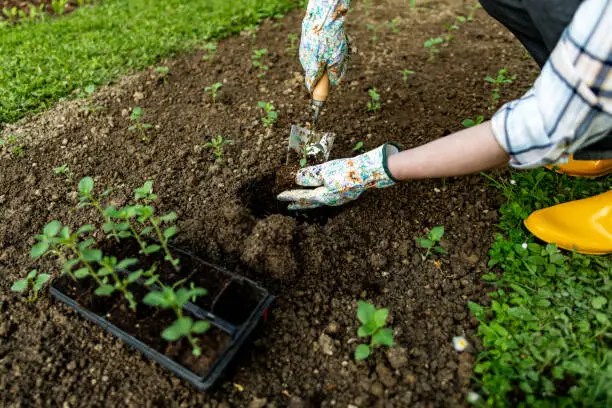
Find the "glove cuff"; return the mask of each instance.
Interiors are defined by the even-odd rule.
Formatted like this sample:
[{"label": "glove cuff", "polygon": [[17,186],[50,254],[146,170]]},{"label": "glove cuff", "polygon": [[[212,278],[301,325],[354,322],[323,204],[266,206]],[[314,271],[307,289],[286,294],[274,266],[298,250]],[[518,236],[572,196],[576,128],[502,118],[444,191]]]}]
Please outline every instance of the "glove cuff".
[{"label": "glove cuff", "polygon": [[382,166],[388,178],[395,183],[399,181],[394,178],[389,170],[388,165],[388,157],[392,155],[400,152],[401,150],[400,146],[396,144],[391,142],[392,143],[386,143],[381,146],[382,152]]}]

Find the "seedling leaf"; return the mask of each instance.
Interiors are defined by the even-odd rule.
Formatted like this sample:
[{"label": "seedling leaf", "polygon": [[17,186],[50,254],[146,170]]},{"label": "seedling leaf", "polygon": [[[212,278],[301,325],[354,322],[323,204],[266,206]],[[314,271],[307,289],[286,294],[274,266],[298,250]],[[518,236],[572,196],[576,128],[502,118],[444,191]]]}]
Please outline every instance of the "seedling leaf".
[{"label": "seedling leaf", "polygon": [[366,302],[360,301],[358,303],[358,308],[357,315],[360,322],[365,325],[369,323],[372,319],[376,311],[375,307],[371,304]]},{"label": "seedling leaf", "polygon": [[432,229],[429,234],[429,238],[434,241],[439,241],[442,237],[444,233],[444,226],[437,226],[433,228]]},{"label": "seedling leaf", "polygon": [[31,248],[30,255],[33,258],[37,258],[45,254],[49,247],[49,243],[47,241],[43,241],[36,244]]},{"label": "seedling leaf", "polygon": [[94,293],[99,296],[107,296],[111,294],[115,291],[115,288],[113,286],[106,284],[97,288]]},{"label": "seedling leaf", "polygon": [[391,346],[394,344],[393,339],[393,330],[389,328],[385,328],[376,332],[372,337],[372,345],[383,344],[381,345]]},{"label": "seedling leaf", "polygon": [[197,334],[201,334],[206,332],[210,327],[210,323],[206,321],[198,321],[193,324],[193,325],[191,329],[192,332]]},{"label": "seedling leaf", "polygon": [[19,292],[23,292],[27,289],[29,285],[29,281],[25,279],[21,279],[23,280],[18,280],[14,282],[14,283],[11,287],[11,291]]},{"label": "seedling leaf", "polygon": [[378,327],[384,327],[386,320],[388,316],[388,312],[389,312],[387,308],[383,308],[378,310],[374,313],[374,322],[377,328]]},{"label": "seedling leaf", "polygon": [[370,349],[369,345],[361,344],[356,348],[355,353],[355,359],[358,360],[363,360],[367,358],[370,354]]},{"label": "seedling leaf", "polygon": [[165,340],[170,341],[175,341],[184,336],[187,336],[191,331],[193,324],[192,318],[188,317],[181,317],[175,321],[172,325],[167,328],[162,332],[162,336]]},{"label": "seedling leaf", "polygon": [[48,237],[52,237],[56,236],[59,232],[61,228],[61,222],[57,220],[53,220],[46,225],[43,230],[44,235]]},{"label": "seedling leaf", "polygon": [[79,187],[79,192],[84,195],[88,195],[92,191],[94,186],[94,182],[92,178],[90,177],[83,177],[79,182],[78,189]]}]

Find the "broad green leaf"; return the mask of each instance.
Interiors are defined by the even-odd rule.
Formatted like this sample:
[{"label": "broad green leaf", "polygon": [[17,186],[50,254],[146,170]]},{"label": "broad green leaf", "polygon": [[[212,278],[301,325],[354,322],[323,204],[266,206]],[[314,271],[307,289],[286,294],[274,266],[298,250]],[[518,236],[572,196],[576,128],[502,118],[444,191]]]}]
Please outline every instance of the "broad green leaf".
[{"label": "broad green leaf", "polygon": [[99,296],[107,296],[111,294],[115,291],[115,287],[111,285],[106,284],[97,288],[94,293]]},{"label": "broad green leaf", "polygon": [[193,323],[192,318],[188,317],[183,317],[178,319],[170,326],[163,331],[161,337],[168,341],[175,341],[184,336],[190,334]]},{"label": "broad green leaf", "polygon": [[100,262],[102,259],[103,254],[101,250],[97,249],[94,249],[86,248],[82,250],[82,254],[83,258],[86,262]]},{"label": "broad green leaf", "polygon": [[81,227],[77,230],[77,235],[88,233],[94,230],[93,226],[89,224],[88,224]]},{"label": "broad green leaf", "polygon": [[156,306],[167,307],[167,302],[165,297],[162,292],[158,291],[151,291],[143,298],[142,302],[145,304],[152,306]]},{"label": "broad green leaf", "polygon": [[29,281],[25,279],[21,279],[23,280],[18,280],[14,282],[14,284],[10,287],[11,291],[19,292],[23,292],[27,289],[29,285]]},{"label": "broad green leaf", "polygon": [[358,301],[358,305],[357,316],[361,323],[366,324],[370,322],[373,318],[376,311],[375,307],[371,304],[363,301]]},{"label": "broad green leaf", "polygon": [[89,195],[93,189],[94,187],[94,182],[93,178],[89,177],[84,177],[79,181],[78,188],[80,193],[84,195]]},{"label": "broad green leaf", "polygon": [[596,315],[596,317],[597,321],[604,325],[607,325],[609,322],[607,315],[601,312],[597,312]]},{"label": "broad green leaf", "polygon": [[384,327],[386,320],[388,316],[388,312],[389,312],[387,308],[384,308],[377,310],[374,315],[374,322],[376,326],[377,327]]},{"label": "broad green leaf", "polygon": [[79,269],[74,272],[74,276],[79,279],[85,278],[85,277],[89,275],[89,273],[88,269],[84,267]]},{"label": "broad green leaf", "polygon": [[596,309],[600,309],[607,303],[607,299],[605,297],[601,296],[597,296],[591,300],[591,305]]},{"label": "broad green leaf", "polygon": [[358,336],[361,337],[367,337],[371,336],[375,329],[371,327],[365,325],[358,327]]},{"label": "broad green leaf", "polygon": [[468,301],[468,306],[473,315],[480,321],[480,320],[484,320],[486,316],[484,309],[481,305],[478,304],[471,301]]},{"label": "broad green leaf", "polygon": [[36,269],[32,269],[28,274],[26,278],[28,280],[33,280],[36,276],[38,272]]},{"label": "broad green leaf", "polygon": [[138,280],[142,275],[142,271],[135,271],[137,272],[130,273],[127,278],[127,282],[130,283],[132,283]]},{"label": "broad green leaf", "polygon": [[444,249],[438,246],[437,245],[434,249],[434,251],[440,254],[441,254],[445,255],[449,253]]},{"label": "broad green leaf", "polygon": [[392,346],[394,344],[393,339],[393,330],[389,328],[384,328],[375,333],[372,337],[372,344],[375,345],[380,344],[388,346]]},{"label": "broad green leaf", "polygon": [[159,277],[160,276],[155,275],[145,281],[145,286],[149,286],[152,285],[158,281]]},{"label": "broad green leaf", "polygon": [[415,238],[420,247],[425,248],[431,248],[434,246],[434,242],[430,240],[425,238],[421,238],[417,237],[418,238]]},{"label": "broad green leaf", "polygon": [[37,258],[45,254],[49,248],[49,244],[47,241],[43,241],[36,244],[31,248],[30,255],[33,258]]},{"label": "broad green leaf", "polygon": [[83,250],[88,248],[95,243],[95,240],[92,238],[90,238],[86,240],[79,243],[78,245],[80,250],[83,251]]},{"label": "broad green leaf", "polygon": [[42,273],[38,275],[34,284],[34,288],[36,292],[40,291],[47,281],[51,278],[51,274]]},{"label": "broad green leaf", "polygon": [[210,326],[211,326],[209,322],[205,321],[198,321],[193,324],[191,330],[193,333],[200,334],[204,333],[209,330]]},{"label": "broad green leaf", "polygon": [[432,228],[430,232],[429,233],[429,238],[434,241],[439,241],[442,237],[444,234],[444,226],[437,226],[433,228]]},{"label": "broad green leaf", "polygon": [[117,269],[126,269],[138,263],[138,259],[134,258],[128,258],[121,260],[116,266]]},{"label": "broad green leaf", "polygon": [[61,222],[57,220],[53,220],[46,225],[43,230],[44,235],[48,237],[54,237],[60,232],[61,228]]},{"label": "broad green leaf", "polygon": [[355,359],[358,360],[363,360],[367,358],[370,354],[370,349],[368,345],[364,344],[361,344],[356,348],[355,353]]},{"label": "broad green leaf", "polygon": [[175,235],[177,231],[177,230],[176,226],[171,226],[167,228],[166,228],[163,233],[164,238],[168,239]]},{"label": "broad green leaf", "polygon": [[148,255],[159,251],[162,248],[158,245],[154,244],[152,245],[148,245],[143,251],[142,249],[142,253]]},{"label": "broad green leaf", "polygon": [[72,268],[77,265],[80,261],[77,259],[72,259],[67,261],[66,261],[63,266],[63,270],[64,272],[68,272],[72,271]]}]

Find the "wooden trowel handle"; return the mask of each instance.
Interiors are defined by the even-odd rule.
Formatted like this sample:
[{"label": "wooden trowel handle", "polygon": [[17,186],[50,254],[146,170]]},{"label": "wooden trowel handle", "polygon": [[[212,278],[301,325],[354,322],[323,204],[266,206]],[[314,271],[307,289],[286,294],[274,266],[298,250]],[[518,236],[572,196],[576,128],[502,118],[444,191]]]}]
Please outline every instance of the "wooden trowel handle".
[{"label": "wooden trowel handle", "polygon": [[312,100],[317,101],[326,102],[328,98],[329,94],[330,83],[329,78],[326,71],[324,71],[323,75],[319,81],[315,86],[312,93]]}]

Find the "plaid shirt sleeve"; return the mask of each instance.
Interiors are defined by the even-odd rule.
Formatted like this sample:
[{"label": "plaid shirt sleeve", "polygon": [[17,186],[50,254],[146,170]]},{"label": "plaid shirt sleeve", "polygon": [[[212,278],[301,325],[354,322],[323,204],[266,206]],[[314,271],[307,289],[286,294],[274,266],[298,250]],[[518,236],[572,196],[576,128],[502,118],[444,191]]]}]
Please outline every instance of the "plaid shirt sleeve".
[{"label": "plaid shirt sleeve", "polygon": [[533,168],[567,161],[568,156],[582,147],[597,141],[608,135],[612,136],[612,72],[612,0],[586,0],[580,6],[532,88],[520,99],[505,104],[492,118],[492,128],[497,141],[510,154],[510,165],[517,168]]}]

